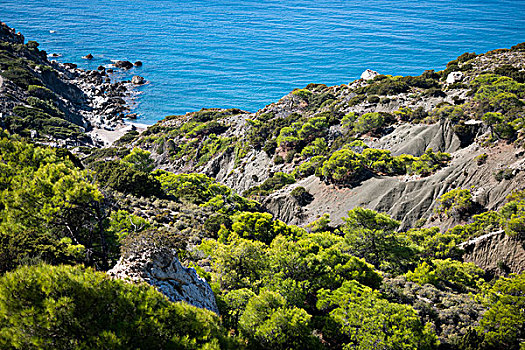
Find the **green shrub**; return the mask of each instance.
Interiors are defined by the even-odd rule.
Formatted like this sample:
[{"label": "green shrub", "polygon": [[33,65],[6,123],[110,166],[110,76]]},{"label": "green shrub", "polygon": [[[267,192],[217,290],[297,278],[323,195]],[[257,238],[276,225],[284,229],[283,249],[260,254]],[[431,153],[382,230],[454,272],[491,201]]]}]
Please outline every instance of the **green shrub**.
[{"label": "green shrub", "polygon": [[158,179],[157,179],[150,174],[135,168],[123,162],[117,161],[98,161],[91,165],[92,169],[96,172],[96,178],[102,186],[111,188],[117,191],[145,197],[156,196],[161,195],[161,184]]},{"label": "green shrub", "polygon": [[367,113],[360,116],[357,119],[354,123],[354,131],[358,133],[364,133],[373,132],[380,128],[384,125],[385,120],[382,114],[375,112],[371,113]]},{"label": "green shrub", "polygon": [[317,116],[309,119],[301,128],[298,133],[299,138],[303,140],[307,143],[317,138],[324,137],[329,127],[326,117],[321,116]]},{"label": "green shrub", "polygon": [[513,275],[507,278],[503,277],[497,280],[494,285],[484,291],[484,298],[483,303],[488,309],[484,314],[478,326],[475,327],[474,331],[462,340],[466,346],[465,349],[470,348],[493,349],[518,349],[524,347],[525,326],[523,320],[525,317],[525,274]]},{"label": "green shrub", "polygon": [[137,285],[111,278],[102,273],[81,267],[40,265],[29,267],[24,267],[0,277],[0,347],[5,348],[52,348],[56,349],[79,348],[104,348],[121,349],[138,348],[159,349],[176,348],[180,349],[223,348],[236,348],[221,326],[218,317],[209,311],[197,308],[184,303],[170,303],[165,296],[146,284]]},{"label": "green shrub", "polygon": [[299,143],[301,141],[297,134],[297,132],[294,128],[290,127],[283,127],[280,131],[277,141],[278,146],[286,150],[289,150],[295,148]]},{"label": "green shrub", "polygon": [[333,291],[323,290],[319,291],[317,305],[319,309],[325,310],[328,314],[323,323],[323,338],[331,348],[356,349],[400,349],[425,350],[437,348],[437,338],[432,330],[425,326],[421,321],[417,313],[412,307],[389,302],[381,297],[379,293],[354,281],[346,281],[340,288]]},{"label": "green shrub", "polygon": [[478,166],[481,165],[485,164],[488,157],[489,156],[485,153],[483,153],[475,157],[475,159],[477,163]]},{"label": "green shrub", "polygon": [[307,177],[311,175],[318,174],[320,175],[321,169],[323,162],[327,159],[323,156],[316,156],[305,162],[301,164],[295,168],[293,173],[294,177],[299,179]]},{"label": "green shrub", "polygon": [[297,89],[293,91],[292,94],[299,97],[304,100],[308,101],[308,99],[312,94],[312,92],[306,89]]},{"label": "green shrub", "polygon": [[364,179],[366,174],[365,169],[362,163],[362,156],[359,154],[347,149],[341,149],[341,150],[334,152],[328,160],[323,163],[321,170],[321,174],[326,181],[341,185],[352,185],[357,183]]},{"label": "green shrub", "polygon": [[367,98],[367,101],[372,104],[376,104],[380,102],[380,100],[379,96],[375,95],[372,95]]},{"label": "green shrub", "polygon": [[291,191],[291,196],[295,198],[300,205],[303,206],[309,204],[314,199],[312,195],[303,187],[302,186],[298,186]]},{"label": "green shrub", "polygon": [[462,218],[468,216],[473,213],[473,210],[475,210],[475,204],[472,199],[471,191],[468,189],[454,189],[444,194],[438,198],[437,202],[439,203],[438,212],[443,213],[445,216],[450,217]]},{"label": "green shrub", "polygon": [[406,274],[407,280],[423,285],[428,283],[440,288],[450,288],[455,291],[460,292],[477,291],[483,282],[484,270],[471,263],[465,263],[455,260],[448,259],[444,260],[433,260],[431,264],[424,262],[417,267],[414,271]]},{"label": "green shrub", "polygon": [[29,85],[37,85],[41,82],[29,71],[30,70],[19,67],[14,66],[10,66],[8,69],[1,72],[0,73],[4,78],[11,81],[22,88],[27,89]]},{"label": "green shrub", "polygon": [[129,131],[117,140],[115,141],[114,145],[117,146],[121,146],[127,144],[129,144],[138,138],[139,134],[140,133],[136,130],[131,130]]},{"label": "green shrub", "polygon": [[[401,93],[407,92],[410,87],[405,80],[401,77],[395,77],[379,76],[373,79],[372,83],[366,86],[358,88],[355,92],[359,95],[361,94],[386,95],[395,95]],[[364,101],[364,95],[363,98]]]},{"label": "green shrub", "polygon": [[43,86],[37,85],[29,85],[27,89],[28,93],[32,96],[37,97],[41,99],[48,100],[55,100],[57,97],[54,92],[47,88]]},{"label": "green shrub", "polygon": [[248,345],[253,348],[258,347],[265,349],[305,349],[320,346],[318,339],[312,336],[312,330],[310,324],[312,316],[308,314],[305,310],[295,307],[286,307],[286,301],[280,294],[270,291],[261,291],[260,294],[252,297],[247,304],[245,310],[239,320],[239,327],[243,335],[250,340]]},{"label": "green shrub", "polygon": [[499,182],[503,181],[504,180],[509,180],[513,178],[515,176],[514,171],[513,169],[501,169],[494,174],[495,179]]}]

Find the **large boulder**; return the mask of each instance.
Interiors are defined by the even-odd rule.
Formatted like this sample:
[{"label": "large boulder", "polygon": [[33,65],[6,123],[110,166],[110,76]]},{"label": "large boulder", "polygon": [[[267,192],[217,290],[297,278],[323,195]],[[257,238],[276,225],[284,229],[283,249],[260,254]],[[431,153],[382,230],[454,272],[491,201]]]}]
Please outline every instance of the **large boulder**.
[{"label": "large boulder", "polygon": [[377,76],[379,75],[379,73],[375,71],[368,69],[361,74],[361,79],[366,80],[371,80]]},{"label": "large boulder", "polygon": [[131,62],[127,61],[119,60],[120,61],[116,61],[114,64],[115,67],[125,69],[130,69],[134,66],[133,65]]},{"label": "large boulder", "polygon": [[462,81],[463,77],[464,76],[462,72],[458,71],[456,71],[448,74],[446,81],[447,84],[454,84],[454,83]]},{"label": "large boulder", "polygon": [[110,276],[132,282],[145,282],[153,286],[169,298],[172,302],[183,301],[200,308],[204,308],[212,311],[218,314],[218,309],[212,289],[206,281],[198,275],[194,269],[183,267],[177,257],[177,252],[175,249],[159,246],[148,241],[144,240],[136,243],[131,251],[124,253],[118,262],[108,273]]},{"label": "large boulder", "polygon": [[131,82],[136,85],[141,85],[145,83],[145,79],[143,77],[136,75],[132,77]]}]

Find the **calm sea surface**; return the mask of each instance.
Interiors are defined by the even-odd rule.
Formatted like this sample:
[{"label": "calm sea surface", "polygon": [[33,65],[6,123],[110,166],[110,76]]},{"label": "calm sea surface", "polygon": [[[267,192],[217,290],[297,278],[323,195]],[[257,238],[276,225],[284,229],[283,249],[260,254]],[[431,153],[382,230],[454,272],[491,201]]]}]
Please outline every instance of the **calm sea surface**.
[{"label": "calm sea surface", "polygon": [[[290,0],[231,1],[91,0],[0,0],[0,19],[25,34],[26,39],[38,41],[47,53],[60,53],[62,62],[73,62],[84,68],[93,69],[114,59],[141,60],[145,65],[131,72],[145,77],[152,83],[140,88],[142,92],[136,111],[141,115],[139,122],[151,124],[169,114],[180,114],[206,107],[234,107],[254,111],[278,99],[293,89],[313,82],[331,85],[346,83],[359,77],[362,71],[369,68],[385,74],[404,75],[420,74],[425,69],[443,69],[445,64],[466,51],[479,53],[498,48],[509,47],[525,40],[525,1],[413,0],[294,1]],[[91,62],[80,58],[91,52],[95,57]]]}]

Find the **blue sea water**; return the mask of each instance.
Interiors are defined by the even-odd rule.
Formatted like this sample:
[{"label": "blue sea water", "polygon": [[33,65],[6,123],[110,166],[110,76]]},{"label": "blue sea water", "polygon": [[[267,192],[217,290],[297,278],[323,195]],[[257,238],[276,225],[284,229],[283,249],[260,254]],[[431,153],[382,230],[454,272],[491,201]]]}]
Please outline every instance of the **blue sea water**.
[{"label": "blue sea water", "polygon": [[[139,122],[151,124],[167,115],[184,113],[206,107],[235,107],[254,112],[296,88],[312,82],[330,85],[346,83],[359,77],[362,71],[369,68],[385,74],[416,75],[427,69],[442,70],[447,62],[468,51],[479,53],[498,48],[509,47],[525,40],[525,0],[476,1],[470,0],[319,0],[315,1],[279,0],[74,0],[0,0],[0,19],[25,34],[26,39],[39,41],[43,50],[62,54],[61,61],[78,63],[81,68],[95,69],[99,64],[109,64],[111,59],[142,60],[145,66],[133,69],[130,73],[142,75],[152,83],[140,88],[142,92],[136,110],[140,115]],[[89,52],[95,56],[91,62],[80,58]]]}]

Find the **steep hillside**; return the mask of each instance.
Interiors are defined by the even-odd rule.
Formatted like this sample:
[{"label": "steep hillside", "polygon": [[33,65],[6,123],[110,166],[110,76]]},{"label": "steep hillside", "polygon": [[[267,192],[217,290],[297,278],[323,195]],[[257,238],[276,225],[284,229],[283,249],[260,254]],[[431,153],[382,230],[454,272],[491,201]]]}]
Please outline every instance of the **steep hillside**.
[{"label": "steep hillside", "polygon": [[[487,209],[497,209],[513,190],[521,189],[524,182],[523,136],[525,57],[524,44],[509,49],[497,50],[480,55],[466,53],[448,64],[446,69],[440,72],[428,71],[417,77],[395,77],[368,73],[367,77],[345,85],[329,87],[321,84],[310,84],[305,88],[296,90],[254,114],[234,109],[226,110],[206,109],[183,116],[170,116],[159,122],[140,135],[129,135],[120,143],[130,147],[137,146],[152,152],[160,168],[176,172],[200,172],[212,177],[236,190],[262,202],[269,211],[287,223],[303,225],[328,212],[333,223],[340,223],[349,209],[362,206],[390,214],[408,228],[422,218],[432,218],[437,198],[453,188],[473,188],[478,203]],[[307,202],[293,197],[302,187],[309,193]],[[278,173],[284,173],[294,178],[284,181]],[[457,222],[441,223],[445,230]]]},{"label": "steep hillside", "polygon": [[[132,129],[109,148],[90,138],[98,127],[112,128],[102,117],[113,98],[105,83],[85,83],[83,76],[106,80],[102,73],[88,73],[46,61],[45,54],[6,27],[2,28],[0,64],[2,113],[0,141],[0,349],[34,348],[263,349],[522,349],[525,344],[525,272],[524,103],[524,44],[480,55],[464,54],[439,73],[428,71],[417,77],[392,77],[366,72],[365,78],[337,87],[311,84],[252,114],[236,109],[206,109],[183,116],[169,116],[141,133]],[[110,123],[118,123],[121,112],[112,115]]]}]

